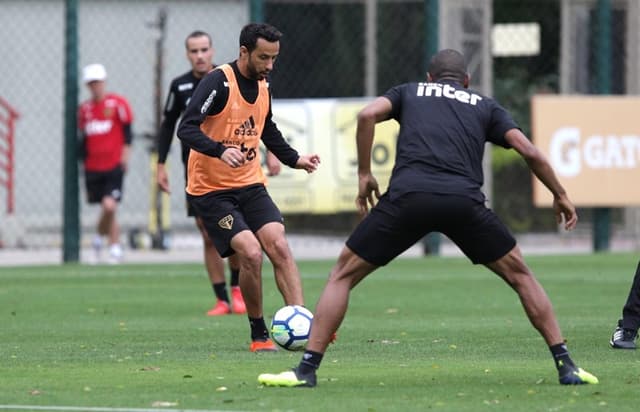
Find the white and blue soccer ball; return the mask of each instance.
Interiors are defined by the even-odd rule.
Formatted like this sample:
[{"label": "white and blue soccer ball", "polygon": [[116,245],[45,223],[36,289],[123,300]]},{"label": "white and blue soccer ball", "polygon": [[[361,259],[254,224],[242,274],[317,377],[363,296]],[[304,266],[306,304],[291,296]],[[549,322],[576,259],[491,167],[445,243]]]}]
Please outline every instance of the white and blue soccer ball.
[{"label": "white and blue soccer ball", "polygon": [[297,305],[289,305],[281,308],[274,314],[271,324],[271,334],[273,339],[278,345],[287,350],[294,351],[303,350],[308,342],[311,326],[313,318],[313,314],[307,308]]}]

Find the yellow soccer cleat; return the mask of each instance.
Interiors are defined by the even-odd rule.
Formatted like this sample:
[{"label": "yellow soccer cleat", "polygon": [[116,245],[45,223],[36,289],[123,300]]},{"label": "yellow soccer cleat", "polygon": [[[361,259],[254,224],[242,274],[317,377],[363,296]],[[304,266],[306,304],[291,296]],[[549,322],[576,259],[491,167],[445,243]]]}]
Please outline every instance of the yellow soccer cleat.
[{"label": "yellow soccer cleat", "polygon": [[560,384],[565,385],[595,384],[598,384],[599,382],[597,377],[582,369],[583,368],[571,368],[570,372],[564,375],[559,377]]},{"label": "yellow soccer cleat", "polygon": [[270,374],[266,373],[258,375],[258,382],[264,386],[281,387],[316,387],[316,376],[314,372],[305,376],[298,376],[295,368],[294,370],[284,372],[277,374]]}]

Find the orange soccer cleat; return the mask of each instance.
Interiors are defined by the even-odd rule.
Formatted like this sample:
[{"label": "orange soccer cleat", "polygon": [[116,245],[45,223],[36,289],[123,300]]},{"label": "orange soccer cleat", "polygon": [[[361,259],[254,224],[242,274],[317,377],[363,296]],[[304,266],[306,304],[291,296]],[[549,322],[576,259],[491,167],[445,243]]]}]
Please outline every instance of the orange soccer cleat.
[{"label": "orange soccer cleat", "polygon": [[218,300],[215,306],[207,312],[207,316],[217,316],[226,315],[231,313],[231,309],[230,304],[222,300]]},{"label": "orange soccer cleat", "polygon": [[253,352],[275,352],[278,350],[276,346],[271,339],[268,339],[264,340],[253,340],[250,346],[250,351]]},{"label": "orange soccer cleat", "polygon": [[240,287],[236,286],[231,287],[232,305],[232,309],[233,313],[238,314],[243,314],[247,313],[245,303],[241,291]]}]

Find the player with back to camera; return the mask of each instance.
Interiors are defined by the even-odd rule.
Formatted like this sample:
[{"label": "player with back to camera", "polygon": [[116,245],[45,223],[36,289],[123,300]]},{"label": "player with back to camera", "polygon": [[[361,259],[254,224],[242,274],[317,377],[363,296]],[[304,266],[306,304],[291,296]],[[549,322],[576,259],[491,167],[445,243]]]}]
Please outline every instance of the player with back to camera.
[{"label": "player with back to camera", "polygon": [[210,238],[221,256],[237,255],[240,270],[239,279],[247,310],[251,333],[250,352],[261,352],[278,350],[269,335],[263,316],[262,277],[263,250],[272,262],[277,286],[287,305],[304,305],[300,275],[286,239],[282,215],[266,190],[266,180],[260,164],[260,141],[285,165],[312,173],[320,163],[319,155],[300,155],[286,141],[272,119],[270,90],[267,79],[279,54],[281,32],[267,24],[248,24],[240,32],[239,58],[231,63],[220,66],[202,78],[185,111],[177,135],[191,150],[188,161],[187,199],[201,220]]},{"label": "player with back to camera", "polygon": [[126,98],[118,94],[107,92],[106,87],[107,72],[103,65],[96,63],[83,67],[83,80],[89,90],[91,96],[78,107],[78,127],[80,134],[80,155],[83,161],[88,204],[100,204],[101,209],[97,224],[97,233],[92,243],[94,249],[96,264],[101,260],[101,250],[106,236],[109,247],[108,264],[119,264],[123,258],[123,252],[120,242],[120,229],[117,219],[118,205],[122,199],[124,175],[128,166],[132,134],[131,125],[133,121],[133,113]]},{"label": "player with back to camera", "polygon": [[[549,299],[524,260],[516,241],[507,228],[485,204],[485,198],[480,189],[483,183],[482,158],[486,141],[514,150],[523,157],[532,171],[554,195],[553,207],[558,222],[564,221],[565,230],[574,229],[578,219],[575,209],[547,160],[522,132],[506,110],[494,100],[467,89],[469,81],[464,58],[459,52],[447,48],[433,55],[428,68],[427,82],[407,83],[392,88],[359,111],[356,130],[359,188],[356,201],[359,211],[364,214],[370,211],[349,237],[331,273],[317,304],[308,344],[300,362],[294,370],[276,374],[262,374],[257,378],[264,386],[311,387],[316,386],[316,375],[332,333],[338,329],[346,313],[350,291],[374,270],[387,264],[431,231],[438,231],[449,237],[474,264],[482,264],[498,275],[517,293],[531,323],[543,337],[552,354],[561,385],[597,383],[597,378],[577,366],[570,357]],[[387,192],[380,197],[378,184],[371,172],[371,150],[374,137],[375,124],[390,119],[398,121],[400,125],[395,163]]]},{"label": "player with back to camera", "polygon": [[[204,31],[196,30],[189,34],[185,40],[186,55],[191,65],[191,70],[173,79],[171,83],[164,109],[164,113],[158,140],[157,182],[161,190],[170,193],[168,174],[165,165],[172,141],[177,122],[184,111],[195,89],[203,77],[216,67],[213,63],[214,49],[210,35]],[[195,217],[196,224],[202,236],[204,247],[204,262],[217,302],[207,313],[208,316],[218,316],[232,313],[241,314],[246,313],[246,308],[239,284],[239,268],[235,257],[231,256],[228,260],[230,274],[231,302],[227,290],[224,269],[224,263],[213,243],[209,238],[201,220],[195,213],[192,207],[186,201],[187,215]],[[267,165],[270,175],[277,175],[281,169],[278,160],[270,153],[267,157]],[[187,166],[190,148],[182,141],[181,146],[181,157],[183,163],[185,182],[187,178]]]}]

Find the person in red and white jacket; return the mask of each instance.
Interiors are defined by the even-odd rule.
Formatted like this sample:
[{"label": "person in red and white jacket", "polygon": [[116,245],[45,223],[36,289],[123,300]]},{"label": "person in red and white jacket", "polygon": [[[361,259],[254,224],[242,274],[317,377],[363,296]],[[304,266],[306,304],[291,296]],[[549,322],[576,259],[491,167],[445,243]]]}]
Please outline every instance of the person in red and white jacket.
[{"label": "person in red and white jacket", "polygon": [[132,129],[133,114],[127,99],[122,96],[107,92],[105,82],[107,74],[103,64],[91,64],[83,68],[83,80],[92,96],[78,107],[78,123],[81,139],[81,155],[83,159],[88,204],[101,204],[101,212],[97,225],[97,234],[93,242],[97,261],[99,261],[104,238],[106,237],[109,245],[109,263],[120,263],[124,254],[120,243],[120,230],[116,217],[118,203],[122,200],[123,186],[123,178],[127,168],[132,140]]}]

